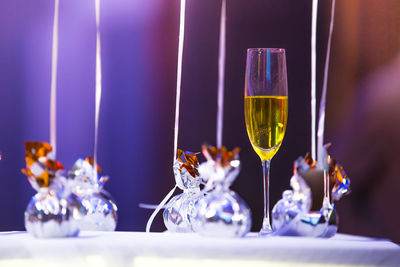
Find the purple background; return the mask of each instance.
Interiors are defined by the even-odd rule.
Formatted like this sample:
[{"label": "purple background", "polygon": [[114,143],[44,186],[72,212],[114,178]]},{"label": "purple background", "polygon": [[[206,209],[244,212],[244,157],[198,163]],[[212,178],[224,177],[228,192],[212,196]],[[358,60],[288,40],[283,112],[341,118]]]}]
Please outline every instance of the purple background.
[{"label": "purple background", "polygon": [[[157,204],[175,183],[172,171],[173,141],[179,12],[179,0],[101,1],[101,29],[103,76],[103,94],[100,118],[98,162],[111,179],[105,187],[116,199],[119,209],[119,221],[117,230],[143,231],[151,211],[138,208],[139,203]],[[270,0],[227,0],[227,42],[224,132],[223,143],[229,148],[241,146],[242,171],[233,187],[248,203],[253,213],[253,230],[260,229],[262,218],[262,172],[259,159],[250,146],[245,128],[243,112],[243,90],[246,49],[250,47],[280,47],[286,49],[289,81],[289,116],[287,132],[282,147],[272,161],[271,176],[271,204],[276,203],[284,189],[288,189],[294,159],[310,150],[310,113],[309,109],[311,1]],[[0,161],[0,230],[24,230],[23,213],[30,198],[34,193],[20,169],[25,166],[23,142],[27,140],[49,140],[49,112],[53,0],[15,0],[0,2],[0,149],[4,158]],[[94,128],[95,60],[95,24],[94,1],[69,0],[60,2],[57,114],[57,158],[68,169],[78,157],[86,157],[93,153]],[[220,1],[211,0],[187,1],[179,141],[179,148],[198,152],[205,141],[215,145],[217,86],[217,68]],[[320,4],[318,45],[319,53],[318,70],[322,69],[327,36],[330,3],[324,1]],[[343,114],[334,112],[332,106],[340,108],[335,99],[328,99],[327,140],[331,140],[338,131],[330,122],[341,121]],[[388,232],[359,232],[356,227],[346,229],[346,216],[340,224],[344,232],[389,236]],[[152,229],[158,231],[165,230],[159,214]],[[341,37],[336,33],[333,44],[333,57],[339,53],[335,44]],[[318,71],[318,87],[322,85],[322,71]],[[339,68],[333,59],[332,69]],[[338,17],[344,8],[338,8]],[[334,73],[331,79],[341,76]],[[340,90],[330,85],[330,90]],[[345,1],[337,1],[343,7]],[[352,163],[342,162],[345,167]]]}]

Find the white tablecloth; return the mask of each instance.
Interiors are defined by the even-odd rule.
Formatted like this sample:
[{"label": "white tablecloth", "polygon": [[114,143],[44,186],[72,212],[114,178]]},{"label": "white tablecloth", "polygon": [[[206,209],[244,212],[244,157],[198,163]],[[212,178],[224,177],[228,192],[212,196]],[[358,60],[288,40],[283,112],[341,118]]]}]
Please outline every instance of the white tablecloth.
[{"label": "white tablecloth", "polygon": [[172,266],[177,267],[181,266],[192,267],[200,266],[205,267],[211,266],[230,267],[238,266],[242,267],[273,266],[333,266],[337,265],[376,266],[400,266],[400,247],[389,241],[356,236],[338,234],[334,237],[329,239],[321,239],[290,237],[277,237],[259,238],[252,236],[240,239],[228,239],[206,238],[193,234],[153,233],[148,234],[140,232],[84,232],[77,238],[47,239],[37,239],[24,232],[0,232],[0,266],[25,266],[29,267],[38,266],[42,267],[53,266],[94,266],[98,267],[107,266],[160,266],[165,267]]}]

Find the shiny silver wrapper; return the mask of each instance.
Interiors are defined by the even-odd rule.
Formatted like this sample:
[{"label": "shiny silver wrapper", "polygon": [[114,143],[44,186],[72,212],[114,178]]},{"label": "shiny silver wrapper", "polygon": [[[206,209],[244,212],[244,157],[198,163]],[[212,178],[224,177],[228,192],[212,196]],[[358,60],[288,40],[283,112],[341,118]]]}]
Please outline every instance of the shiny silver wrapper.
[{"label": "shiny silver wrapper", "polygon": [[80,223],[81,230],[109,231],[113,231],[116,229],[117,221],[117,207],[115,203],[106,195],[104,189],[103,191],[90,194],[86,195],[81,195],[81,202],[85,209],[85,213]]},{"label": "shiny silver wrapper", "polygon": [[68,173],[68,177],[72,182],[72,191],[80,197],[84,210],[84,215],[80,222],[80,226],[81,230],[102,231],[113,231],[116,229],[117,221],[117,212],[118,210],[116,205],[109,194],[103,188],[104,184],[108,181],[108,176],[99,176],[95,177],[94,167],[86,160],[78,159]]},{"label": "shiny silver wrapper", "polygon": [[200,190],[200,186],[201,180],[199,176],[194,177],[188,172],[186,168],[181,168],[182,162],[176,160],[174,163],[174,172],[176,183],[181,190],[184,192],[172,198],[165,206],[163,214],[164,223],[168,231],[175,232],[186,233],[194,231],[192,225],[194,221],[193,215],[195,212],[195,203],[204,196],[203,195]]},{"label": "shiny silver wrapper", "polygon": [[78,235],[80,231],[80,221],[83,215],[84,209],[80,201],[79,197],[65,189],[57,190],[60,187],[51,187],[47,188],[40,188],[37,194],[33,196],[28,205],[25,212],[25,227],[27,232],[38,238],[73,237]]},{"label": "shiny silver wrapper", "polygon": [[[290,181],[292,189],[284,191],[282,195],[282,199],[277,202],[272,211],[272,225],[275,235],[321,237],[326,238],[335,235],[338,229],[338,217],[334,202],[350,192],[350,181],[340,165],[335,163],[329,167],[329,157],[326,151],[325,152],[327,159],[320,163],[309,165],[311,164],[301,157],[295,162],[295,171]],[[328,199],[322,199],[323,183],[323,179],[324,169],[326,174],[331,176],[329,180],[333,185],[327,187],[331,197],[331,203]],[[319,203],[319,208],[315,210],[316,203]]]},{"label": "shiny silver wrapper", "polygon": [[194,177],[188,172],[186,168],[181,168],[182,164],[182,163],[177,160],[175,160],[174,165],[173,167],[175,180],[177,185],[181,190],[194,189],[200,189],[201,179],[199,175],[197,175]]},{"label": "shiny silver wrapper", "polygon": [[[204,236],[223,237],[243,237],[250,231],[251,225],[251,212],[244,200],[236,193],[228,188],[236,178],[240,171],[240,163],[238,155],[238,148],[234,153],[227,151],[225,147],[217,149],[212,147],[203,147],[203,153],[208,160],[200,165],[199,171],[206,184],[203,190],[206,192],[205,196],[196,203],[195,208],[195,218],[193,226],[195,231]],[[220,161],[223,157],[224,162]]]},{"label": "shiny silver wrapper", "polygon": [[272,211],[272,225],[275,235],[290,236],[328,237],[332,237],[337,231],[338,227],[338,220],[336,210],[334,205],[326,204],[321,209],[320,211],[309,211],[302,209],[302,204],[293,199],[293,190],[285,190],[282,196],[282,199],[277,202]]},{"label": "shiny silver wrapper", "polygon": [[164,223],[168,231],[175,232],[186,233],[194,231],[192,226],[195,220],[194,216],[195,212],[195,204],[201,197],[200,189],[191,189],[193,190],[187,189],[182,193],[172,198],[166,205],[163,214]]},{"label": "shiny silver wrapper", "polygon": [[234,192],[230,190],[226,190],[222,189],[217,190],[206,195],[206,196],[196,203],[194,226],[194,230],[203,236],[220,237],[243,237],[250,231],[251,223],[251,214],[249,209],[245,202]]}]

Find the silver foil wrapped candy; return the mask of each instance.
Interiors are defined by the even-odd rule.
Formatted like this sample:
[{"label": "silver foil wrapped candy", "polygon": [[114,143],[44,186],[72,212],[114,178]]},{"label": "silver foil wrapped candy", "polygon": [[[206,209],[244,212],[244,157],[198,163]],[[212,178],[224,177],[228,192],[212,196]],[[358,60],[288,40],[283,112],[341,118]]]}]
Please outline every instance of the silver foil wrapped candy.
[{"label": "silver foil wrapped candy", "polygon": [[195,231],[204,236],[223,237],[242,237],[249,232],[251,225],[251,214],[249,208],[241,197],[229,188],[237,176],[240,170],[240,163],[238,155],[239,149],[230,152],[224,147],[219,148],[203,146],[203,153],[207,160],[206,162],[201,164],[199,170],[203,179],[207,182],[204,189],[206,195],[196,203],[195,210],[195,214],[194,227]]},{"label": "silver foil wrapped candy", "polygon": [[[103,189],[104,183],[108,180],[108,176],[100,176],[95,170],[93,164],[93,159],[89,158],[84,159],[78,159],[68,173],[68,177],[73,183],[72,191],[80,197],[83,206],[85,210],[84,215],[80,223],[81,230],[110,231],[114,231],[117,224],[117,206],[111,198],[109,194]],[[98,172],[102,171],[98,166]]]},{"label": "silver foil wrapped candy", "polygon": [[79,226],[79,222],[82,217],[83,208],[79,198],[74,194],[70,192],[69,184],[65,178],[60,176],[60,172],[64,169],[60,163],[52,159],[51,148],[50,144],[43,142],[25,142],[26,160],[27,167],[21,171],[28,176],[28,179],[33,188],[38,192],[30,201],[25,212],[25,227],[27,232],[38,238],[69,237],[77,236],[80,230]]},{"label": "silver foil wrapped candy", "polygon": [[185,233],[186,232],[193,232],[193,215],[195,212],[195,203],[203,196],[200,190],[200,186],[201,180],[197,169],[199,164],[195,153],[188,152],[184,152],[178,148],[177,154],[177,158],[174,163],[174,173],[177,186],[184,192],[172,198],[165,206],[163,214],[164,223],[168,231]]},{"label": "silver foil wrapped candy", "polygon": [[72,237],[77,236],[80,231],[79,225],[83,209],[79,198],[74,194],[66,192],[66,189],[58,190],[60,189],[54,190],[51,186],[48,188],[41,188],[37,194],[33,196],[28,205],[25,212],[25,227],[27,232],[38,238]]},{"label": "silver foil wrapped candy", "polygon": [[290,181],[292,190],[287,190],[283,192],[282,199],[277,202],[272,211],[272,226],[276,235],[302,236],[319,237],[331,237],[337,232],[338,226],[338,217],[334,202],[350,192],[350,182],[342,167],[333,159],[327,154],[325,146],[323,156],[319,162],[313,161],[308,155],[304,158],[300,157],[295,163],[294,174]]}]

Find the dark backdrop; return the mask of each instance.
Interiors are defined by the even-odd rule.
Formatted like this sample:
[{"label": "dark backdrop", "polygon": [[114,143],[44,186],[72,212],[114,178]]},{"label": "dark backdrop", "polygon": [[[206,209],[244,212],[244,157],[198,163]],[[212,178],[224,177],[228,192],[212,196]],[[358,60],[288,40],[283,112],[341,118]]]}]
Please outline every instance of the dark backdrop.
[{"label": "dark backdrop", "polygon": [[[151,211],[138,208],[139,202],[157,204],[174,184],[172,168],[177,53],[179,21],[179,0],[117,0],[101,2],[101,30],[103,73],[103,96],[100,117],[99,144],[99,163],[104,171],[111,178],[105,188],[116,198],[119,209],[119,221],[117,230],[143,231]],[[243,92],[246,49],[250,47],[280,47],[286,49],[289,85],[289,115],[287,132],[282,146],[271,164],[271,206],[280,198],[281,192],[289,187],[293,161],[310,150],[310,57],[311,1],[271,0],[227,0],[227,44],[223,143],[229,148],[241,147],[242,170],[233,187],[250,205],[253,216],[253,231],[261,228],[263,199],[262,171],[259,159],[250,146],[245,128],[243,109]],[[24,230],[23,213],[30,198],[34,193],[20,169],[25,165],[23,142],[27,140],[49,140],[49,110],[53,1],[45,0],[0,1],[0,149],[4,158],[0,161],[0,230]],[[94,1],[68,0],[60,3],[59,52],[57,110],[57,158],[68,169],[78,157],[90,156],[93,152],[94,126],[95,28]],[[188,0],[186,12],[186,31],[184,48],[179,147],[185,150],[199,151],[204,141],[215,145],[217,89],[217,72],[220,2],[215,0]],[[318,68],[322,67],[326,43],[329,14],[329,1],[320,1],[318,48],[319,54]],[[152,230],[163,231],[162,216],[157,216]],[[340,114],[328,116],[328,140],[330,136],[329,120],[340,120]],[[318,85],[321,86],[322,71],[318,72]],[[338,17],[343,8],[338,8]],[[338,1],[342,7],[345,1]],[[328,98],[328,105],[334,105]]]}]

